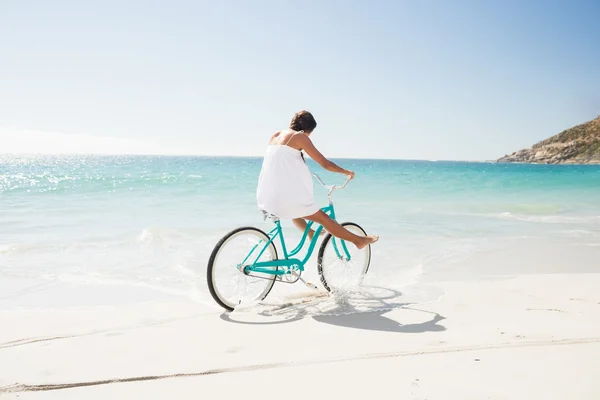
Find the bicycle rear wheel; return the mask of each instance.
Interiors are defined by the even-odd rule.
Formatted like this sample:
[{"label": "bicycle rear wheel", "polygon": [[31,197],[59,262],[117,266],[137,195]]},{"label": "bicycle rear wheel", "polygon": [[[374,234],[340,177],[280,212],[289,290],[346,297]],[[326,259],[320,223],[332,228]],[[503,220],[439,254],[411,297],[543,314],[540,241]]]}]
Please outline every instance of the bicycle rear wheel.
[{"label": "bicycle rear wheel", "polygon": [[[346,289],[359,285],[368,271],[371,259],[371,249],[369,245],[360,250],[353,244],[349,242],[345,242],[346,246],[350,255],[350,259],[348,260],[342,246],[342,241],[328,233],[324,238],[319,251],[317,265],[321,281],[326,290],[330,292]],[[340,224],[351,232],[360,236],[367,236],[365,230],[357,224],[352,222],[347,222]]]},{"label": "bicycle rear wheel", "polygon": [[[269,236],[259,229],[252,227],[242,227],[229,232],[217,243],[210,256],[207,268],[207,281],[209,290],[214,300],[222,307],[229,311],[233,311],[235,307],[243,303],[263,300],[270,292],[275,282],[276,275],[272,274],[251,272],[250,276],[242,270],[244,265],[250,265],[256,262],[274,260],[278,258],[276,248],[272,242],[267,245]],[[273,267],[274,273],[279,267]]]}]

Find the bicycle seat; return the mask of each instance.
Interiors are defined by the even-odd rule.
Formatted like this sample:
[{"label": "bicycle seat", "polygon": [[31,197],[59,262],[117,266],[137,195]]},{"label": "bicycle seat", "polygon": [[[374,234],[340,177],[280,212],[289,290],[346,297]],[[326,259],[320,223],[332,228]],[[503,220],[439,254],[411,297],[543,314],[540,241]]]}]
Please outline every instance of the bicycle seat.
[{"label": "bicycle seat", "polygon": [[267,212],[267,211],[260,209],[262,210],[260,210],[263,215],[263,220],[271,219],[273,222],[279,221],[279,217],[278,217],[275,215]]}]

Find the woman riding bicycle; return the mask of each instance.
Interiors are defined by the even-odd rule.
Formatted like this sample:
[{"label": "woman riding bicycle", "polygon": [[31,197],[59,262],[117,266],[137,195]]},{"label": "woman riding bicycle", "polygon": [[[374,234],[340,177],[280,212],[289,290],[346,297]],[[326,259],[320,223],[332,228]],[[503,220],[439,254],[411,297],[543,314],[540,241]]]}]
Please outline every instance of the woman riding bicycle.
[{"label": "woman riding bicycle", "polygon": [[[302,151],[306,153],[326,170],[346,175],[350,179],[354,179],[354,172],[342,168],[324,157],[315,147],[310,139],[310,135],[315,129],[317,124],[311,113],[307,111],[301,111],[295,114],[288,129],[277,132],[271,137],[263,162],[258,182],[257,193],[258,208],[283,219],[291,219],[299,229],[305,230],[307,225],[306,220],[311,220],[319,224],[332,235],[344,240],[352,242],[357,248],[361,249],[377,241],[379,236],[359,236],[352,233],[332,219],[317,206],[314,200],[312,176],[303,158]],[[308,237],[312,239],[314,233],[311,229]]]}]

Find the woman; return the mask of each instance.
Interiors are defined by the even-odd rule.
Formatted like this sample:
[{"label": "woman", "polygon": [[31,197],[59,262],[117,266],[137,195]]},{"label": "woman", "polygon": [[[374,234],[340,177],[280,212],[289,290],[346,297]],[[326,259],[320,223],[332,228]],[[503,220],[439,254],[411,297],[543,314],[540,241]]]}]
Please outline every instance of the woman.
[{"label": "woman", "polygon": [[[361,249],[377,241],[378,236],[357,236],[333,220],[316,205],[314,200],[312,176],[303,158],[302,151],[306,153],[326,170],[343,174],[353,180],[354,172],[342,168],[325,158],[315,147],[310,139],[310,135],[316,127],[316,121],[309,111],[300,111],[294,115],[289,129],[277,132],[271,137],[266,153],[259,178],[257,192],[257,200],[259,208],[282,219],[292,219],[294,223],[299,229],[304,230],[307,225],[306,220],[310,220],[322,225],[324,229],[340,239],[352,242],[357,248]],[[311,230],[308,235],[312,239],[315,232]]]}]

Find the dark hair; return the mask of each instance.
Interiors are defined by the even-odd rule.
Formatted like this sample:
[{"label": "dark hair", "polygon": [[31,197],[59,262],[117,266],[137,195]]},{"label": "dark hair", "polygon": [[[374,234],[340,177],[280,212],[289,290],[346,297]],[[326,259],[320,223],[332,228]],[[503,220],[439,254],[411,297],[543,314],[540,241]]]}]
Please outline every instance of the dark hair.
[{"label": "dark hair", "polygon": [[292,119],[290,124],[290,128],[297,131],[303,131],[307,133],[311,132],[316,128],[317,124],[312,114],[305,110],[296,113]]}]

